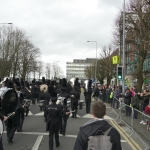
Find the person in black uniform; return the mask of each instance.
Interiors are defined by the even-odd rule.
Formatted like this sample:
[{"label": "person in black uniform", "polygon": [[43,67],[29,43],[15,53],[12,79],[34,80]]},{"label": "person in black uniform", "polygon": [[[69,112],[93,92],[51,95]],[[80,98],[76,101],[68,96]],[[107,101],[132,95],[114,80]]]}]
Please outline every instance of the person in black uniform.
[{"label": "person in black uniform", "polygon": [[18,105],[17,111],[18,117],[17,122],[18,120],[17,124],[18,124],[17,128],[17,132],[22,132],[22,128],[24,120],[24,105],[23,107],[24,100],[24,96],[22,92],[21,91],[21,85],[19,81],[19,80],[16,79],[14,82],[15,84],[15,89],[18,95],[19,102]]},{"label": "person in black uniform", "polygon": [[35,104],[35,102],[37,98],[37,86],[35,84],[35,79],[33,79],[32,82],[32,87],[31,91],[32,97],[32,104]]},{"label": "person in black uniform", "polygon": [[61,106],[60,106],[56,104],[57,98],[57,93],[53,92],[51,96],[52,96],[51,98],[52,104],[50,105],[49,106],[46,111],[47,121],[46,127],[46,131],[49,131],[49,150],[53,150],[53,138],[55,134],[55,143],[56,147],[59,147],[60,144],[59,139],[59,134],[58,134],[60,126],[60,121],[62,117],[62,111]]},{"label": "person in black uniform", "polygon": [[44,97],[45,103],[44,101],[44,106],[43,111],[44,109],[44,114],[45,120],[44,120],[46,123],[47,119],[46,114],[46,110],[50,102],[51,96],[50,92],[51,94],[51,90],[53,90],[53,86],[51,86],[49,85],[47,89],[48,90],[44,92]]},{"label": "person in black uniform", "polygon": [[[7,120],[6,124],[7,128],[6,127],[7,131],[7,140],[9,144],[12,144],[14,142],[12,140],[14,136],[16,129],[17,131],[17,126],[18,112],[16,111],[14,116],[13,116]],[[10,80],[8,80],[6,84],[7,89],[8,88],[10,88],[14,89],[14,83]],[[16,97],[11,97],[13,101],[13,99]]]},{"label": "person in black uniform", "polygon": [[68,106],[65,106],[61,109],[63,109],[62,114],[62,135],[65,136],[67,124],[68,117],[69,119],[70,112],[67,107]]},{"label": "person in black uniform", "polygon": [[75,79],[73,90],[70,92],[71,103],[71,107],[72,111],[76,111],[72,113],[72,118],[76,118],[77,111],[78,107],[78,102],[80,98],[80,92],[79,88],[80,90],[80,85],[78,83],[78,78]]},{"label": "person in black uniform", "polygon": [[84,93],[86,105],[86,113],[90,113],[91,101],[92,90],[91,87],[92,82],[89,78],[89,80],[88,84],[87,89],[85,89]]},{"label": "person in black uniform", "polygon": [[[0,120],[3,121],[7,121],[8,116],[7,118],[7,116],[3,116],[1,112],[0,113]],[[0,150],[4,150],[3,147],[2,139],[2,135],[0,134]],[[0,131],[0,133],[4,132],[2,131]],[[1,98],[0,100],[1,102]]]}]

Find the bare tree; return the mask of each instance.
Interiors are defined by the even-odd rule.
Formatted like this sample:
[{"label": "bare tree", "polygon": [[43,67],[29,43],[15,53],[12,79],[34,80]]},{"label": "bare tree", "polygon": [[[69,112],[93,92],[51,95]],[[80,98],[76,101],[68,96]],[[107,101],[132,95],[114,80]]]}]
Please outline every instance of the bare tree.
[{"label": "bare tree", "polygon": [[0,77],[10,76],[17,77],[15,76],[22,77],[24,80],[30,72],[35,70],[36,69],[35,64],[40,53],[39,49],[37,48],[30,42],[28,37],[26,37],[25,33],[19,29],[12,26],[10,27],[3,26],[1,31],[0,34],[0,63],[1,61],[0,70]]},{"label": "bare tree", "polygon": [[84,71],[87,78],[91,78],[94,77],[95,69],[95,65],[91,64],[90,66],[85,67],[85,70]]},{"label": "bare tree", "polygon": [[12,56],[11,45],[10,47],[11,43],[11,36],[12,38],[11,33],[11,29],[7,27],[3,26],[1,29],[0,36],[1,37],[0,40],[0,58],[1,62],[0,69],[0,74],[2,78],[6,76],[9,76],[11,71],[11,64]]},{"label": "bare tree", "polygon": [[[114,73],[114,71],[116,67],[116,65],[113,65],[112,62],[112,57],[116,55],[117,53],[118,55],[118,50],[114,51],[114,50],[110,44],[108,47],[108,49],[105,45],[103,48],[101,53],[100,54],[100,59],[98,67],[98,71],[100,71],[100,74],[103,74],[102,77],[105,77],[103,76],[107,77],[107,84],[110,84],[110,82],[113,76],[114,77],[116,73],[115,71]],[[99,76],[99,73],[98,74]]]},{"label": "bare tree", "polygon": [[26,39],[24,42],[24,44],[22,50],[22,54],[20,60],[21,64],[20,62],[20,66],[19,71],[21,78],[25,80],[26,76],[27,78],[29,74],[31,72],[37,72],[37,68],[38,68],[36,59],[37,60],[38,58],[40,53],[39,49],[34,46],[30,41]]},{"label": "bare tree", "polygon": [[[131,61],[127,61],[127,65],[131,65],[131,63],[134,63],[135,65],[132,64],[132,67],[135,68],[131,75],[133,75],[133,77],[137,78],[137,87],[139,91],[141,90],[143,83],[143,68],[145,60],[146,60],[150,53],[150,4],[149,0],[130,0],[129,4],[126,6],[127,10],[125,17],[126,21],[125,29],[126,31],[126,41],[125,39],[126,45],[126,58],[127,58]],[[115,24],[121,28],[121,25],[123,25],[118,23],[120,23],[119,20],[121,20],[122,23],[122,15],[120,12],[120,18],[116,19],[118,20],[118,22]],[[121,32],[117,34],[117,31],[116,34],[121,36],[118,36],[118,42],[120,37],[121,37],[122,31]],[[119,40],[122,41],[122,39]],[[117,40],[117,36],[116,37]]]},{"label": "bare tree", "polygon": [[37,61],[37,70],[38,78],[40,79],[43,72],[43,62],[41,61]]},{"label": "bare tree", "polygon": [[54,79],[58,79],[62,73],[62,69],[60,67],[57,63],[53,63],[52,66],[52,70],[54,78]]}]

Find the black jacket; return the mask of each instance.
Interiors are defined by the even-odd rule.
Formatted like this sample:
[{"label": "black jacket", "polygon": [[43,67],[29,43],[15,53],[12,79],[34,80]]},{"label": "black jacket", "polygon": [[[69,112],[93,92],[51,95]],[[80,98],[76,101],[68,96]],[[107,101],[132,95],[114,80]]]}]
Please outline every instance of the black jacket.
[{"label": "black jacket", "polygon": [[46,111],[46,114],[45,115],[47,116],[47,120],[46,131],[49,131],[49,128],[52,128],[54,125],[56,127],[57,126],[59,130],[59,127],[62,116],[62,107],[59,105],[55,104],[51,104],[51,106],[50,104]]},{"label": "black jacket", "polygon": [[146,106],[149,104],[149,95],[144,95],[143,97],[142,95],[141,107],[141,111],[145,111]]},{"label": "black jacket", "polygon": [[49,92],[45,92],[47,93],[44,93],[45,97],[44,101],[45,99],[45,105],[49,105],[50,99],[51,97]]},{"label": "black jacket", "polygon": [[99,88],[97,86],[94,90],[93,98],[94,97],[96,96],[97,98],[99,95]]},{"label": "black jacket", "polygon": [[89,89],[84,91],[85,100],[87,101],[91,101],[92,89],[91,88]]},{"label": "black jacket", "polygon": [[124,98],[124,103],[130,106],[131,100],[131,92],[129,91],[127,92],[123,95],[122,95]]},{"label": "black jacket", "polygon": [[[88,144],[88,137],[97,134],[95,133],[99,130],[105,131],[104,132],[110,128],[112,126],[105,120],[100,120],[94,119],[92,120],[91,120],[83,126],[81,127],[80,128],[80,132],[79,130],[78,136],[75,143],[74,148],[73,150],[87,150]],[[110,136],[110,141],[111,141],[113,145],[112,150],[122,150],[120,141],[121,139],[120,140],[120,135],[118,131],[114,128],[112,128],[109,133],[108,136]]]},{"label": "black jacket", "polygon": [[4,120],[4,116],[0,113],[0,119],[3,121]]}]

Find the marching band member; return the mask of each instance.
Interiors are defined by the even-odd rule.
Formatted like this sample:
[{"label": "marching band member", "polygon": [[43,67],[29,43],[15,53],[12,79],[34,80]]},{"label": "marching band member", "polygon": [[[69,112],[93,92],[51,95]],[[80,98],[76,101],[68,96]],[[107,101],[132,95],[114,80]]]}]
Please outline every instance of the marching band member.
[{"label": "marching band member", "polygon": [[23,106],[24,102],[24,96],[22,92],[21,91],[21,85],[19,81],[20,80],[15,79],[17,80],[14,80],[15,85],[15,89],[18,95],[18,97],[19,101],[17,110],[18,116],[17,121],[18,121],[17,125],[18,124],[17,128],[17,132],[22,132],[22,128],[24,120],[24,104]]},{"label": "marching band member", "polygon": [[76,111],[72,113],[72,118],[78,118],[76,117],[78,106],[78,102],[80,98],[80,92],[79,88],[80,90],[80,85],[78,83],[78,79],[77,77],[74,83],[73,91],[70,92],[71,97],[70,95],[71,101],[71,107],[72,111]]},{"label": "marching band member", "polygon": [[[5,150],[3,148],[2,137],[1,133],[4,131],[0,131],[0,150]],[[1,112],[0,113],[0,120],[3,121],[7,121],[8,116],[7,118],[7,116],[3,116]],[[1,97],[0,100],[1,102]]]},{"label": "marching band member", "polygon": [[86,113],[90,113],[91,101],[92,90],[91,87],[92,82],[89,78],[89,80],[86,86],[84,93],[86,105]]},{"label": "marching band member", "polygon": [[53,138],[55,134],[55,143],[56,147],[59,147],[60,144],[59,139],[59,134],[58,134],[60,126],[60,121],[62,117],[62,111],[61,106],[60,106],[56,104],[57,98],[57,93],[53,92],[51,96],[52,96],[51,98],[52,104],[50,104],[46,111],[47,120],[46,131],[49,131],[49,150],[53,150]]},{"label": "marching band member", "polygon": [[65,136],[67,124],[68,117],[69,119],[70,112],[67,107],[68,106],[63,106],[62,110],[63,108],[62,115],[62,135]]}]

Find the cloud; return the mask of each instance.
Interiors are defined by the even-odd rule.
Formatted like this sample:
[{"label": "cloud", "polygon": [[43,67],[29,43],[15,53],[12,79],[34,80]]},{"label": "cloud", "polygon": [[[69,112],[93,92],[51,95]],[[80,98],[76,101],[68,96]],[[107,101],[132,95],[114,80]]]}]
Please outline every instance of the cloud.
[{"label": "cloud", "polygon": [[111,41],[112,37],[112,31],[115,18],[118,12],[121,7],[123,2],[119,0],[56,0],[17,0],[9,1],[11,0],[6,0],[1,3],[0,7],[1,15],[1,22],[13,22],[14,26],[16,26],[25,31],[30,38],[34,45],[40,48],[42,55],[42,59],[45,63],[50,62],[50,63],[56,60],[61,60],[59,64],[62,64],[63,69],[65,72],[65,65],[66,61],[72,61],[75,59],[95,58],[96,54],[96,48],[94,43],[87,43],[88,40],[93,41],[97,41],[97,50],[99,55],[101,49],[104,45],[108,45]]}]

